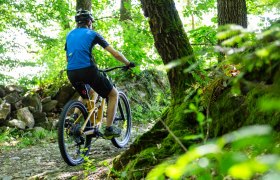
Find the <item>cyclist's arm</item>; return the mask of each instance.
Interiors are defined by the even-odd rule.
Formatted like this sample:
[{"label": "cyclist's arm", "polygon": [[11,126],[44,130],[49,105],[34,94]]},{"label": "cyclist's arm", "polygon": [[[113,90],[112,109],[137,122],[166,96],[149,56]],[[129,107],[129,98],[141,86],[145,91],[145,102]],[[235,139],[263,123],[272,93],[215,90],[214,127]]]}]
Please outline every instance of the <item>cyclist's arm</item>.
[{"label": "cyclist's arm", "polygon": [[104,49],[106,50],[116,58],[114,59],[116,59],[121,62],[128,66],[130,63],[125,57],[125,56],[118,51],[114,49],[114,48],[109,45],[110,46],[108,46]]},{"label": "cyclist's arm", "polygon": [[95,40],[94,38],[93,44],[99,44],[101,46],[107,51],[111,54],[119,61],[123,63],[127,66],[131,63],[126,59],[124,55],[123,55],[118,51],[114,49],[114,48],[109,45],[109,44],[100,34],[96,33]]}]

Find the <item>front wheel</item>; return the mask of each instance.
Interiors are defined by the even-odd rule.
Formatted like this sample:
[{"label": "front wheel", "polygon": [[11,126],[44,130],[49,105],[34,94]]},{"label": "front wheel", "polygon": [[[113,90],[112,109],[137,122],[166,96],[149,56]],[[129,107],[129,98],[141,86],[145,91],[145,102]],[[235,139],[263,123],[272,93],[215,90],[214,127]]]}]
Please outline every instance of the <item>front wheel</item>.
[{"label": "front wheel", "polygon": [[122,132],[120,137],[116,137],[111,140],[114,146],[121,148],[125,146],[129,141],[131,134],[131,129],[132,125],[131,118],[131,113],[130,106],[128,100],[126,96],[123,92],[119,92],[119,97],[117,110],[115,118],[113,122],[115,126],[120,127],[118,128],[122,129]]},{"label": "front wheel", "polygon": [[[73,166],[80,164],[84,161],[84,157],[88,155],[89,153],[91,142],[91,138],[87,136],[81,135],[80,130],[86,119],[88,115],[88,113],[84,105],[80,101],[72,100],[67,103],[64,107],[62,113],[61,111],[58,127],[58,142],[61,155],[64,160],[68,165]],[[86,127],[90,127],[90,122],[88,122]]]}]

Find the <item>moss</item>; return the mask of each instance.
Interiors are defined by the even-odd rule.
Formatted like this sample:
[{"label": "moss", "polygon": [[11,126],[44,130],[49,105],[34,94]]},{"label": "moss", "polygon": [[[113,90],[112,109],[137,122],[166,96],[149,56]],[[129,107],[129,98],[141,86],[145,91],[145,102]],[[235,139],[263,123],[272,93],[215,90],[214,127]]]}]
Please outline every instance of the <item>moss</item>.
[{"label": "moss", "polygon": [[128,163],[125,169],[127,179],[140,179],[144,177],[150,171],[154,165],[158,164],[158,159],[155,157],[159,154],[154,154],[158,152],[157,149],[157,147],[150,147],[140,152],[142,153],[137,154],[134,160],[129,162],[129,165]]},{"label": "moss", "polygon": [[172,130],[178,130],[183,129],[183,130],[189,127],[190,126],[192,126],[197,123],[196,122],[192,114],[187,114],[186,112],[187,108],[188,110],[189,102],[183,102],[179,104],[172,104],[170,107],[170,109],[165,121],[166,125]]},{"label": "moss", "polygon": [[248,110],[248,118],[247,116],[245,123],[244,121],[244,125],[259,124],[269,124],[273,127],[275,128],[279,128],[280,114],[279,112],[275,111],[263,111],[259,106],[259,101],[264,98],[269,99],[275,99],[280,98],[280,97],[279,93],[275,92],[276,87],[268,85],[258,85],[253,89],[251,90],[246,99],[246,102]]},{"label": "moss", "polygon": [[213,120],[210,128],[211,132],[211,136],[218,136],[237,129],[245,125],[260,124],[268,124],[272,125],[275,129],[279,129],[280,113],[274,111],[268,112],[263,110],[259,108],[259,100],[265,97],[272,99],[276,98],[280,98],[279,93],[274,90],[278,88],[272,85],[256,84],[251,87],[249,91],[246,95],[234,96],[229,89],[224,92],[217,100],[215,103],[210,106],[210,116]]},{"label": "moss", "polygon": [[242,122],[243,121],[243,117],[242,113],[244,108],[243,105],[244,100],[242,96],[235,96],[231,93],[229,89],[228,89],[221,95],[217,98],[216,102],[211,104],[210,107],[210,116],[212,119],[211,127],[210,128],[211,132],[211,136],[215,136],[215,137],[229,131],[229,130],[233,130],[237,129]]},{"label": "moss", "polygon": [[[183,152],[183,148],[179,144],[174,138],[169,131],[169,130],[180,140],[178,141],[183,141],[184,136],[187,134],[192,134],[195,130],[190,130],[190,124],[188,120],[191,118],[186,116],[185,110],[188,106],[187,103],[173,105],[162,114],[163,121],[158,121],[152,129],[141,136],[142,137],[137,138],[128,151],[127,151],[118,159],[114,161],[114,169],[118,171],[125,171],[128,179],[141,179],[145,175],[156,165],[160,163],[165,160],[169,157],[175,154],[179,154]],[[166,125],[169,129],[167,131],[165,128]],[[164,126],[162,122],[166,122]],[[188,146],[188,143],[183,144]]]}]

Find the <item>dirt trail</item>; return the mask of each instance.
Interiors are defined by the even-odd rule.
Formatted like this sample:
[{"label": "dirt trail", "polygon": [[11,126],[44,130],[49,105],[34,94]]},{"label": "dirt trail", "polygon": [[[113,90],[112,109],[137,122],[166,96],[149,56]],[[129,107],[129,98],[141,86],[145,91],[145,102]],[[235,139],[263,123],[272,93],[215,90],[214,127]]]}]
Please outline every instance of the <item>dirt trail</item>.
[{"label": "dirt trail", "polygon": [[[97,168],[93,171],[90,171],[88,175],[85,176],[84,165],[81,165],[73,167],[69,166],[65,163],[61,157],[58,146],[57,142],[38,144],[38,145],[22,149],[2,150],[0,148],[0,179],[6,180],[17,179],[72,179],[73,177],[77,177],[77,179],[82,179],[86,177],[89,179],[106,179],[106,173],[108,172],[109,168],[104,165],[104,162],[112,162],[113,158],[121,153],[127,149],[129,145],[125,148],[121,149],[114,147],[110,140],[99,139],[92,144],[89,159],[94,160],[91,167]],[[133,136],[130,143],[139,135],[143,133],[147,128],[135,129],[132,131]]]}]

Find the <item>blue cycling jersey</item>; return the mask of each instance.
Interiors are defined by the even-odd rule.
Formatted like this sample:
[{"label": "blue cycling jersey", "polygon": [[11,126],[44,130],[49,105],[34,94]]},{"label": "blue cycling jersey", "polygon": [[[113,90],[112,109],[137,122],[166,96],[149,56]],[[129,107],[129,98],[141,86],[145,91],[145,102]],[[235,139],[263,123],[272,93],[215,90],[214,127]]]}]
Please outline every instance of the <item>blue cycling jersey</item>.
[{"label": "blue cycling jersey", "polygon": [[90,29],[86,28],[77,28],[68,33],[68,34],[66,38],[66,42],[65,47],[67,58],[68,59],[67,70],[72,70],[84,68],[92,66],[94,62],[94,58],[92,55],[92,50],[94,46],[94,45],[98,44],[104,48],[105,48],[109,45],[107,42],[101,35],[94,31]]}]

